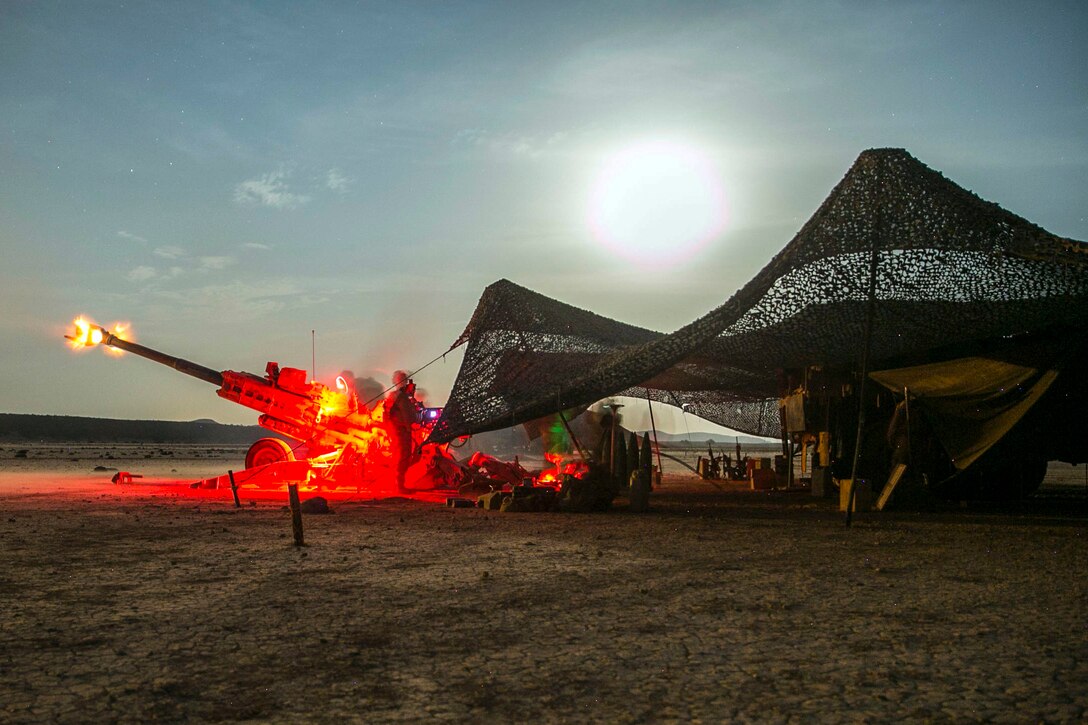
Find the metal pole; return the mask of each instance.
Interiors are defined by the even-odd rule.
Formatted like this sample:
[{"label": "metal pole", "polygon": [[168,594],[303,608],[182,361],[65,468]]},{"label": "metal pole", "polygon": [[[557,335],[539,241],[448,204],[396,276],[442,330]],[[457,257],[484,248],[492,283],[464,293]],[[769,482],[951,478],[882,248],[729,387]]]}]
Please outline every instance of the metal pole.
[{"label": "metal pole", "polygon": [[615,456],[616,448],[615,439],[616,417],[615,411],[613,411],[610,435],[610,459],[609,474],[613,479],[615,476]]},{"label": "metal pole", "polygon": [[[907,386],[904,386],[904,399],[905,415],[907,439],[907,463],[909,467],[913,467],[912,452],[911,427],[909,396],[909,390]],[[913,468],[912,473],[913,476]]]},{"label": "metal pole", "polygon": [[789,466],[787,475],[786,490],[790,489],[792,476],[792,443],[787,426],[787,419],[785,406],[780,406],[779,411],[781,440],[783,453],[783,457]]},{"label": "metal pole", "polygon": [[[788,442],[789,450],[789,454],[787,458],[787,481],[786,486],[787,490],[791,490],[793,481],[793,473],[794,445],[792,441]],[[804,449],[802,445],[802,457]]]},{"label": "metal pole", "polygon": [[845,516],[845,525],[850,528],[852,521],[852,515],[855,501],[857,473],[860,452],[863,441],[863,436],[866,413],[865,400],[872,332],[873,320],[875,313],[875,296],[876,274],[878,259],[877,242],[874,238],[871,253],[867,308],[861,366],[861,377],[858,393],[858,421]]},{"label": "metal pole", "polygon": [[652,402],[647,388],[647,400],[651,423],[651,427],[653,434],[655,448],[658,460],[658,466],[659,476],[663,476],[663,467],[661,459],[660,445],[657,438],[656,427],[654,420],[654,416],[652,408]]},{"label": "metal pole", "polygon": [[612,410],[612,420],[610,436],[610,462],[609,475],[614,481],[615,475],[615,461],[616,451],[615,434],[617,423],[618,409],[625,406],[622,404],[609,403],[605,405]]},{"label": "metal pole", "polygon": [[560,410],[558,414],[567,431],[570,438],[583,462],[588,462],[587,456],[582,448],[578,439],[574,433],[562,410]]}]

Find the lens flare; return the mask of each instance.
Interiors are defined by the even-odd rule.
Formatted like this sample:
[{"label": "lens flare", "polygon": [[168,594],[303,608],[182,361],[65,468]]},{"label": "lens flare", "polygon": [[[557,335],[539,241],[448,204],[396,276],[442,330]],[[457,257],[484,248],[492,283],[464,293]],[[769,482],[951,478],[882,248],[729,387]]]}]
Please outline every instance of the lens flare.
[{"label": "lens flare", "polygon": [[621,256],[647,266],[670,266],[689,259],[722,231],[727,220],[725,195],[716,169],[705,154],[692,146],[669,141],[650,141],[630,146],[610,157],[596,177],[590,193],[589,225],[595,239]]}]

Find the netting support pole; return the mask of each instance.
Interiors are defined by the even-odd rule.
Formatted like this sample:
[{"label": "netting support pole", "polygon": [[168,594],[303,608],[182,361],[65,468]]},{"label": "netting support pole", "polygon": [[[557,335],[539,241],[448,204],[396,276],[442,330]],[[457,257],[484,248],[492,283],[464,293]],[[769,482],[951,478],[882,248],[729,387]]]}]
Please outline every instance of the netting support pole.
[{"label": "netting support pole", "polygon": [[570,438],[583,462],[588,463],[588,459],[581,445],[579,440],[573,431],[562,410],[560,408],[558,414]]},{"label": "netting support pole", "polygon": [[903,390],[905,411],[907,446],[907,463],[909,467],[913,468],[912,450],[911,423],[909,397],[909,388],[905,385]]},{"label": "netting support pole", "polygon": [[872,248],[869,273],[866,317],[861,364],[861,377],[858,393],[858,422],[846,504],[845,523],[847,528],[851,527],[853,510],[855,505],[858,464],[863,441],[866,415],[865,397],[868,372],[875,304],[876,275],[878,260],[877,241],[874,237]]},{"label": "netting support pole", "polygon": [[652,402],[647,388],[646,395],[650,417],[651,424],[651,428],[653,432],[654,444],[658,461],[658,468],[659,476],[663,478],[663,469],[661,457],[660,446],[657,438],[657,434],[652,407]]}]

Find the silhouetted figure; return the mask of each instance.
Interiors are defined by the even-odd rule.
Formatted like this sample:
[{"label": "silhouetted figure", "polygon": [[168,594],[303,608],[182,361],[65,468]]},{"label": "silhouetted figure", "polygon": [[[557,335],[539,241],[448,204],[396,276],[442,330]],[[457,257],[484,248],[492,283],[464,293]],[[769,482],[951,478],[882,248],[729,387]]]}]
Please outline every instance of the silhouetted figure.
[{"label": "silhouetted figure", "polygon": [[417,410],[409,389],[410,384],[407,374],[399,369],[392,376],[394,387],[384,402],[384,419],[390,439],[392,457],[396,473],[397,492],[406,493],[405,478],[412,454],[412,441],[411,437],[412,425],[416,422]]}]

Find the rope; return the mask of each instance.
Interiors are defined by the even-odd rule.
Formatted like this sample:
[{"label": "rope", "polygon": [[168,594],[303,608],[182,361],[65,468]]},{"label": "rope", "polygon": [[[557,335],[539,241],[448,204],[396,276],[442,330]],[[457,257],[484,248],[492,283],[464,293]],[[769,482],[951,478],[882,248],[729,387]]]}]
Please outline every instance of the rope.
[{"label": "rope", "polygon": [[[421,372],[439,360],[444,358],[453,348],[453,347],[442,353],[421,367],[409,373],[408,376],[410,378]],[[395,388],[397,384],[393,384],[386,388],[382,392],[365,402],[364,405],[369,408],[372,403],[384,397],[387,393]]]}]

